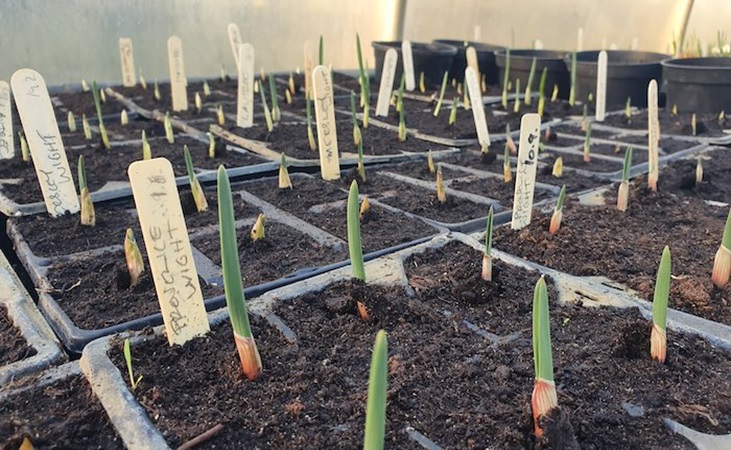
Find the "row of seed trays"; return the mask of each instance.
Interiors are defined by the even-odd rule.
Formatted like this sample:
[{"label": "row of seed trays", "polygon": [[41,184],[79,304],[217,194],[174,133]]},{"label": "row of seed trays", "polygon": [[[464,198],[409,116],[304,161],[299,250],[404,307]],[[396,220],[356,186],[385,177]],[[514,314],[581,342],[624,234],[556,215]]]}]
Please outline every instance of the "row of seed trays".
[{"label": "row of seed trays", "polygon": [[[187,86],[195,92],[195,111],[176,111],[176,83],[108,89],[89,88],[98,122],[82,126],[90,105],[80,106],[82,135],[74,135],[71,99],[54,100],[69,124],[60,140],[77,139],[90,153],[79,160],[69,197],[58,187],[44,197],[50,213],[8,219],[8,234],[37,291],[39,308],[70,353],[82,358],[0,389],[0,442],[12,448],[55,445],[90,448],[241,448],[359,447],[388,448],[700,448],[704,439],[723,449],[731,429],[731,404],[724,375],[730,370],[731,326],[728,313],[731,232],[727,149],[690,135],[678,149],[653,127],[655,110],[626,109],[603,117],[591,98],[584,105],[547,95],[544,80],[536,91],[505,93],[495,106],[483,104],[484,84],[471,66],[451,88],[481,100],[443,101],[450,81],[446,71],[432,101],[407,94],[407,75],[385,87],[385,95],[373,96],[364,64],[355,79],[325,68],[323,44],[309,84],[301,75],[261,75],[255,83],[248,43],[236,48],[239,81],[205,81]],[[139,133],[119,174],[129,173],[127,193],[102,203],[89,194],[97,173],[89,162],[112,147],[109,101],[120,101],[119,133]],[[181,131],[202,145],[197,157],[219,170],[202,173],[190,147],[180,149],[182,165],[157,155],[151,134],[177,143]],[[270,162],[245,180],[221,164],[219,151]],[[33,125],[22,103],[18,105],[36,170],[45,171]],[[647,133],[601,125],[622,114],[628,120],[650,115]],[[427,91],[425,76],[412,77],[410,89]],[[49,427],[37,426],[54,415],[68,418]],[[13,80],[16,102],[26,91]],[[565,116],[555,120],[545,112],[553,107]],[[500,131],[485,135],[494,122]],[[565,118],[574,108],[584,114]]]}]

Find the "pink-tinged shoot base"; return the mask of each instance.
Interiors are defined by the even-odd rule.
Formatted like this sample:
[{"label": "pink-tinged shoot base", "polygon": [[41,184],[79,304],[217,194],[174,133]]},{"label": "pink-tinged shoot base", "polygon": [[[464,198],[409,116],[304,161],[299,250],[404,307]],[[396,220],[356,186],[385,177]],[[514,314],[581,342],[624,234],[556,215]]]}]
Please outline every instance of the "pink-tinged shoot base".
[{"label": "pink-tinged shoot base", "polygon": [[651,355],[652,359],[657,361],[664,364],[666,357],[667,345],[666,336],[666,332],[659,327],[655,324],[653,324],[651,335]]},{"label": "pink-tinged shoot base", "polygon": [[542,436],[543,431],[539,426],[539,418],[546,415],[554,408],[558,406],[557,394],[554,382],[542,379],[535,379],[534,388],[532,395],[532,402],[531,402],[535,428],[535,433],[538,437]]},{"label": "pink-tinged shoot base", "polygon": [[234,337],[241,363],[242,369],[246,377],[251,381],[253,381],[260,376],[263,370],[259,353],[255,341],[253,337],[244,337],[234,333]]},{"label": "pink-tinged shoot base", "polygon": [[482,269],[481,276],[484,281],[492,281],[492,257],[486,254],[483,254],[482,265]]},{"label": "pink-tinged shoot base", "polygon": [[712,276],[712,281],[717,287],[722,288],[728,283],[731,275],[731,250],[721,245],[715,255]]}]

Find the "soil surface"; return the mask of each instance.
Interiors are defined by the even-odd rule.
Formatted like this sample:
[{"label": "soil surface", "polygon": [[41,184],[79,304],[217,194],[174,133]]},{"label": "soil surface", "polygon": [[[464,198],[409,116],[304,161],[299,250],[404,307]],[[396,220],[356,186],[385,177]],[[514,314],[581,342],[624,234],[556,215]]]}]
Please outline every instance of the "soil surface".
[{"label": "soil surface", "polygon": [[[386,436],[386,448],[421,448],[403,431],[409,425],[444,448],[504,448],[509,449],[568,448],[573,436],[545,430],[555,443],[535,442],[529,404],[534,377],[529,324],[531,292],[537,276],[524,271],[525,285],[518,292],[490,293],[485,304],[472,305],[469,295],[477,280],[464,289],[451,282],[471,279],[477,271],[446,277],[443,270],[453,271],[453,265],[443,262],[431,271],[412,267],[417,259],[411,259],[410,283],[418,292],[411,299],[399,288],[364,287],[346,281],[277,305],[274,311],[296,334],[296,343],[289,341],[258,317],[251,322],[265,369],[254,390],[242,375],[227,322],[183,347],[166,347],[162,338],[152,338],[134,348],[135,366],[144,377],[135,394],[173,447],[221,423],[225,428],[201,448],[236,448],[243,440],[258,448],[356,448],[361,445],[371,348],[376,330],[386,329],[389,341],[389,385]],[[700,430],[716,434],[729,433],[731,426],[726,374],[730,368],[729,356],[698,339],[671,332],[667,364],[654,363],[647,354],[649,329],[637,310],[588,309],[578,306],[554,306],[551,313],[555,375],[563,427],[572,427],[580,448],[605,449],[624,448],[691,449],[690,444],[665,429],[661,417],[671,417]],[[503,331],[497,342],[469,329],[462,319],[481,307],[482,326]],[[521,277],[498,263],[500,286],[507,291]],[[622,406],[623,402],[643,408],[643,415],[632,418]],[[125,370],[119,342],[111,352],[119,370]],[[450,259],[456,263],[481,258],[479,250]],[[356,301],[364,302],[370,322],[358,317]],[[511,314],[490,316],[489,310],[503,311],[503,307],[523,314],[516,318]],[[201,359],[220,363],[200,364]],[[419,261],[429,267],[428,257]]]},{"label": "soil surface", "polygon": [[[562,156],[564,167],[568,167],[598,173],[611,173],[621,171],[623,166],[623,162],[596,158],[591,158],[588,163],[584,161],[583,154],[578,154],[563,152],[557,149],[549,148],[545,151],[541,152],[540,161],[544,162],[552,168],[555,161],[558,156]],[[633,157],[634,160],[634,152]]]},{"label": "soil surface", "polygon": [[19,448],[24,438],[28,437],[35,449],[123,449],[124,445],[114,430],[103,408],[94,395],[85,379],[79,375],[42,387],[36,387],[5,399],[0,404],[0,448],[14,450]]},{"label": "soil surface", "polygon": [[[681,113],[674,115],[666,110],[662,109],[659,111],[660,133],[663,134],[693,136],[693,132],[691,124],[692,113]],[[696,132],[695,136],[702,137],[718,137],[727,135],[722,130],[731,127],[727,119],[720,123],[718,119],[718,114],[696,114]],[[629,119],[624,115],[617,115],[607,116],[605,123],[622,128],[647,130],[648,126],[647,121],[647,110],[643,109],[642,111],[634,115]]]},{"label": "soil surface", "polygon": [[710,279],[714,256],[718,248],[729,208],[713,207],[696,198],[680,198],[661,189],[658,193],[650,192],[641,178],[632,183],[628,210],[624,214],[616,209],[616,185],[611,187],[606,196],[607,206],[595,207],[566,203],[561,229],[555,236],[547,233],[550,215],[535,214],[532,224],[523,230],[512,230],[504,226],[496,230],[494,245],[500,249],[562,271],[581,276],[603,276],[637,290],[639,297],[651,301],[653,296],[658,262],[664,246],[668,244],[672,255],[672,271],[674,278],[671,282],[670,307],[729,325],[731,321],[731,285],[721,289],[714,286]]},{"label": "soil surface", "polygon": [[[252,286],[273,281],[301,270],[314,268],[346,260],[349,256],[346,245],[342,245],[337,249],[319,244],[309,236],[289,226],[273,221],[266,221],[265,228],[265,239],[253,243],[250,236],[250,227],[241,228],[237,230],[238,253],[245,286]],[[220,267],[221,263],[219,233],[205,235],[192,241],[193,245]]]},{"label": "soil surface", "polygon": [[731,203],[731,154],[728,149],[720,149],[705,153],[701,157],[703,172],[703,181],[697,187],[695,175],[697,163],[696,158],[678,160],[661,169],[658,183],[661,188],[683,197],[687,196],[727,203]]},{"label": "soil surface", "polygon": [[[93,258],[70,260],[50,266],[47,277],[53,288],[51,295],[76,326],[82,329],[99,329],[158,313],[160,308],[150,270],[147,255],[143,253],[146,270],[142,273],[138,284],[131,288],[123,251],[104,253]],[[224,293],[222,288],[206,285],[203,279],[199,279],[204,300]]]},{"label": "soil surface", "polygon": [[3,336],[0,340],[0,366],[6,365],[20,361],[35,355],[37,352],[32,346],[28,345],[25,339],[22,335],[19,329],[15,327],[11,319],[5,306],[0,306],[0,336]]}]

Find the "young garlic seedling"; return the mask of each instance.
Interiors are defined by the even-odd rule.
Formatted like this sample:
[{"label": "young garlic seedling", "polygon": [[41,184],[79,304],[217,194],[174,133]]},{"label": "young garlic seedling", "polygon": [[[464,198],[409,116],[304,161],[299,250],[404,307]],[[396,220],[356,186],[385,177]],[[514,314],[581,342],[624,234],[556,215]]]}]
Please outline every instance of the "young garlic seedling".
[{"label": "young garlic seedling", "polygon": [[132,358],[129,338],[126,338],[123,345],[123,351],[124,357],[128,371],[130,381],[130,385],[133,391],[135,390],[140,383],[143,377],[142,375],[136,378],[134,376]]},{"label": "young garlic seedling", "polygon": [[169,144],[174,144],[175,140],[173,127],[169,111],[165,113],[164,122],[164,127],[166,139]]},{"label": "young garlic seedling", "polygon": [[420,71],[419,82],[419,89],[422,94],[426,92],[425,79],[425,75],[423,71],[421,73]]},{"label": "young garlic seedling", "polygon": [[31,158],[27,141],[24,134],[22,130],[18,131],[18,135],[20,143],[22,160],[27,163],[28,162],[30,162]]},{"label": "young garlic seedling", "polygon": [[194,98],[194,102],[197,114],[200,114],[202,110],[202,99],[199,93],[200,92],[196,92]]},{"label": "young garlic seedling", "polygon": [[432,151],[430,150],[428,151],[427,160],[427,165],[429,172],[429,173],[433,174],[437,171],[436,170],[433,158]]},{"label": "young garlic seedling", "polygon": [[70,132],[76,132],[77,128],[75,117],[72,111],[69,111],[67,117],[68,128]]},{"label": "young garlic seedling", "polygon": [[554,85],[551,97],[551,101],[552,103],[556,101],[558,99],[559,89],[558,91],[558,86],[559,85],[555,84]]},{"label": "young garlic seedling", "polygon": [[504,181],[506,184],[512,182],[512,176],[510,156],[510,152],[508,144],[507,145],[507,141],[504,149],[503,162],[503,169]]},{"label": "young garlic seedling", "polygon": [[591,123],[588,123],[583,148],[583,159],[586,164],[590,163],[591,161],[590,146],[591,148],[591,131],[592,133]]},{"label": "young garlic seedling", "polygon": [[[315,141],[312,123],[312,108],[311,104],[312,100],[308,98],[306,100],[307,126],[307,132],[309,147],[312,151],[316,151],[317,149],[316,141]],[[364,126],[365,128],[365,121]]]},{"label": "young garlic seedling", "polygon": [[261,85],[259,91],[261,97],[262,107],[264,111],[265,118],[267,130],[270,134],[273,130],[272,116],[269,108],[267,103],[265,89],[263,85]]},{"label": "young garlic seedling", "polygon": [[351,108],[351,116],[353,127],[353,142],[356,147],[359,145],[362,138],[362,134],[359,126],[357,120],[356,106],[355,97],[356,97],[355,92],[351,90],[350,104]]},{"label": "young garlic seedling", "polygon": [[433,113],[434,117],[438,117],[443,100],[447,84],[448,76],[448,71],[445,71],[444,73],[442,82],[439,96]]},{"label": "young garlic seedling", "polygon": [[398,140],[403,143],[407,138],[407,130],[405,122],[405,117],[404,108],[402,108],[399,112]]},{"label": "young garlic seedling", "polygon": [[370,211],[370,204],[368,196],[366,195],[360,205],[359,212],[359,219],[362,221],[365,214],[369,211]]},{"label": "young garlic seedling", "polygon": [[353,276],[365,284],[366,278],[364,266],[363,253],[361,242],[360,223],[360,214],[358,184],[354,179],[350,186],[347,204],[347,227],[348,245]]},{"label": "young garlic seedling", "polygon": [[80,195],[80,221],[82,225],[89,226],[95,226],[96,223],[95,218],[95,212],[93,203],[87,182],[84,155],[80,155],[78,161],[78,179]]},{"label": "young garlic seedling", "polygon": [[124,248],[126,264],[130,279],[130,289],[139,283],[140,276],[144,271],[144,265],[141,253],[136,241],[133,230],[129,228],[125,232]]},{"label": "young garlic seedling", "polygon": [[143,72],[141,68],[140,67],[138,71],[139,75],[139,80],[141,87],[145,90],[147,90],[147,83],[145,77],[143,76]]},{"label": "young garlic seedling", "polygon": [[142,130],[141,141],[142,139],[142,150],[143,160],[147,160],[151,159],[151,147],[147,139],[145,130]]},{"label": "young garlic seedling", "polygon": [[442,168],[441,163],[437,163],[436,180],[436,186],[437,196],[438,202],[444,204],[447,200],[446,193],[444,187],[442,173]]},{"label": "young garlic seedling", "polygon": [[545,86],[547,75],[547,67],[544,67],[541,76],[539,84],[539,96],[537,112],[541,117],[543,117],[545,106]]},{"label": "young garlic seedling", "polygon": [[483,93],[487,92],[487,85],[486,78],[486,74],[483,73],[481,77],[481,93]]},{"label": "young garlic seedling", "polygon": [[623,212],[627,210],[629,197],[629,182],[630,170],[632,163],[632,146],[628,146],[625,155],[622,173],[622,179],[619,185],[617,199],[617,209]]},{"label": "young garlic seedling", "polygon": [[204,81],[203,84],[203,94],[206,98],[207,97],[211,95],[211,93],[210,87],[207,81]]},{"label": "young garlic seedling", "polygon": [[571,71],[569,99],[569,105],[572,107],[576,104],[576,84],[577,62],[577,53],[573,51],[571,61]]},{"label": "young garlic seedling", "polygon": [[155,78],[154,83],[153,96],[155,101],[160,101],[161,99],[161,94],[159,89],[158,80],[156,79]]},{"label": "young garlic seedling", "polygon": [[559,230],[561,225],[563,213],[563,209],[565,198],[565,184],[561,189],[556,206],[555,206],[553,214],[550,222],[549,229],[549,233],[555,235]]},{"label": "young garlic seedling", "polygon": [[202,212],[208,210],[208,205],[205,193],[199,181],[195,175],[191,156],[187,145],[184,145],[184,158],[192,195],[198,212]]},{"label": "young garlic seedling", "polygon": [[722,110],[719,115],[718,118],[718,122],[721,124],[725,123],[725,111]]},{"label": "young garlic seedling", "polygon": [[450,107],[450,113],[448,121],[448,126],[452,126],[456,124],[457,115],[457,111],[459,107],[459,103],[460,101],[459,97],[455,97],[454,96],[452,105]]},{"label": "young garlic seedling", "polygon": [[256,221],[250,233],[250,237],[252,242],[256,242],[265,238],[265,216],[262,212],[258,216]]},{"label": "young garlic seedling", "polygon": [[86,80],[84,79],[82,79],[81,82],[82,92],[88,92],[90,89],[88,84]]},{"label": "young garlic seedling", "polygon": [[287,188],[291,189],[293,188],[290,176],[289,175],[287,167],[286,157],[284,153],[282,153],[280,163],[278,177],[278,183],[279,189],[287,189]]},{"label": "young garlic seedling", "polygon": [[230,182],[225,168],[221,165],[218,169],[218,195],[222,269],[226,302],[231,320],[234,337],[243,372],[248,379],[252,381],[259,377],[263,371],[261,359],[250,326],[239,263],[239,259]]},{"label": "young garlic seedling", "polygon": [[223,108],[221,104],[218,104],[216,110],[217,122],[220,126],[224,126],[225,122],[225,114]]},{"label": "young garlic seedling", "polygon": [[676,116],[678,115],[678,111],[677,104],[674,104],[671,110],[671,116]]},{"label": "young garlic seedling", "polygon": [[539,437],[543,436],[543,431],[539,424],[540,418],[549,414],[552,409],[558,406],[557,394],[554,380],[550,330],[550,323],[548,305],[547,287],[543,275],[535,285],[532,316],[533,322],[533,347],[535,378],[531,404],[535,434]]},{"label": "young garlic seedling", "polygon": [[731,211],[730,211],[725,225],[721,244],[714,258],[714,264],[712,274],[712,281],[717,287],[722,288],[728,283],[731,276]]},{"label": "young garlic seedling", "polygon": [[695,173],[695,186],[698,187],[702,184],[703,178],[703,171],[702,160],[700,156],[698,156],[697,161]]},{"label": "young garlic seedling", "polygon": [[364,163],[363,143],[362,138],[358,144],[358,161],[357,170],[362,183],[366,183],[366,175]]},{"label": "young garlic seedling", "polygon": [[562,156],[558,156],[554,162],[552,170],[552,176],[556,178],[561,178],[563,174],[563,161]]},{"label": "young garlic seedling", "polygon": [[98,125],[100,132],[103,145],[105,149],[110,150],[111,146],[104,124],[103,119],[100,102],[100,96],[96,81],[93,79],[92,86],[93,90],[92,90],[98,121]]},{"label": "young garlic seedling", "polygon": [[124,127],[128,125],[129,121],[127,110],[123,109],[120,116],[120,123],[122,127]]},{"label": "young garlic seedling", "polygon": [[295,95],[296,93],[295,84],[292,72],[289,73],[288,81],[288,85],[287,83],[288,88],[287,90],[289,91],[291,95]]},{"label": "young garlic seedling", "polygon": [[522,81],[518,78],[516,81],[515,98],[514,97],[513,113],[518,114],[520,109],[520,102],[521,104],[519,97],[521,82]]},{"label": "young garlic seedling", "polygon": [[512,154],[516,154],[517,156],[517,147],[513,139],[511,134],[510,125],[506,123],[506,145]]},{"label": "young garlic seedling", "polygon": [[537,63],[536,57],[533,57],[530,68],[529,74],[528,81],[525,88],[525,100],[524,98],[525,105],[530,106],[532,103],[532,87],[535,75],[536,67],[536,61]]},{"label": "young garlic seedling", "polygon": [[106,97],[105,92],[104,90],[100,90],[99,94],[100,96],[101,103],[106,103]]},{"label": "young garlic seedling", "polygon": [[211,159],[215,158],[216,154],[216,142],[213,133],[209,132],[205,133],[208,135],[209,140],[208,153],[208,157]]},{"label": "young garlic seedling", "polygon": [[588,115],[588,106],[589,105],[585,104],[583,106],[583,110],[581,123],[580,127],[582,131],[586,132],[589,124]]},{"label": "young garlic seedling", "polygon": [[92,138],[92,134],[90,126],[87,118],[85,114],[82,114],[82,129],[84,133],[84,136],[86,140],[91,140]]},{"label": "young garlic seedling", "polygon": [[656,283],[653,301],[653,323],[651,335],[651,348],[650,350],[652,359],[661,363],[665,363],[667,348],[666,324],[668,301],[670,285],[671,271],[671,255],[668,246],[664,247],[657,274]]},{"label": "young garlic seedling", "polygon": [[510,48],[506,49],[505,68],[503,82],[502,99],[502,105],[503,109],[507,111],[508,107],[508,94],[509,84],[510,62]]},{"label": "young garlic seedling", "polygon": [[697,135],[697,120],[696,113],[693,113],[691,117],[691,123],[692,135],[695,136]]},{"label": "young garlic seedling", "polygon": [[493,208],[491,205],[487,218],[485,240],[485,246],[482,261],[481,278],[485,281],[492,281],[492,256],[493,222]]},{"label": "young garlic seedling", "polygon": [[271,96],[272,102],[272,108],[271,112],[272,116],[272,120],[276,122],[280,121],[281,114],[278,102],[278,98],[274,76],[270,75],[268,76],[269,82],[269,88]]},{"label": "young garlic seedling", "polygon": [[624,115],[628,123],[631,122],[632,115],[631,102],[631,97],[628,97],[626,102]]},{"label": "young garlic seedling", "polygon": [[359,70],[360,94],[360,105],[363,109],[364,118],[363,119],[363,127],[366,128],[368,127],[370,101],[370,79],[368,75],[368,71],[363,62],[362,52],[359,34],[356,34],[357,57]]},{"label": "young garlic seedling", "polygon": [[287,89],[285,89],[285,100],[287,104],[291,104],[292,102],[292,95],[291,95],[289,90]]},{"label": "young garlic seedling", "polygon": [[384,449],[386,418],[388,375],[388,346],[386,332],[383,330],[378,330],[373,348],[368,387],[366,418],[363,450],[380,450]]}]

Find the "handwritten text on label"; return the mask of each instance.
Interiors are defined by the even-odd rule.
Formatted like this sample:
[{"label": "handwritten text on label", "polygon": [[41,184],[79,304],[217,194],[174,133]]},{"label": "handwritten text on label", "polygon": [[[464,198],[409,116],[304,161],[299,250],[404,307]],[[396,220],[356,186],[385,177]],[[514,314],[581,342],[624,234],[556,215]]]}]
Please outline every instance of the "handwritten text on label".
[{"label": "handwritten text on label", "polygon": [[185,73],[182,42],[178,36],[171,36],[168,40],[168,45],[169,67],[171,83],[172,105],[173,111],[184,111],[188,109],[187,88],[187,81]]},{"label": "handwritten text on label", "polygon": [[123,87],[134,87],[136,83],[136,78],[133,47],[131,38],[119,38],[119,46],[121,66]]},{"label": "handwritten text on label", "polygon": [[234,56],[234,59],[237,69],[240,62],[239,59],[239,48],[242,44],[242,41],[238,25],[234,23],[230,23],[228,26],[228,33],[231,50]]},{"label": "handwritten text on label", "polygon": [[393,90],[393,86],[398,58],[397,50],[390,48],[385,55],[380,82],[380,85],[375,115],[378,116],[387,116],[390,103],[390,98]]},{"label": "handwritten text on label", "polygon": [[0,81],[0,159],[11,159],[14,155],[14,138],[12,122],[12,114],[10,88],[9,84],[4,81]]},{"label": "handwritten text on label", "polygon": [[511,229],[521,229],[530,224],[531,219],[535,185],[541,119],[539,115],[534,113],[524,114],[521,120],[520,138],[515,190],[513,205],[513,213]]},{"label": "handwritten text on label", "polygon": [[254,120],[254,115],[253,111],[254,105],[254,92],[253,92],[255,64],[255,55],[253,46],[248,43],[239,45],[238,82],[237,126],[243,128],[248,128],[253,126]]},{"label": "handwritten text on label", "polygon": [[312,74],[315,102],[315,108],[320,159],[321,171],[323,179],[328,180],[332,180],[340,178],[340,170],[335,118],[333,92],[330,73],[327,67],[321,65],[314,68]]}]

